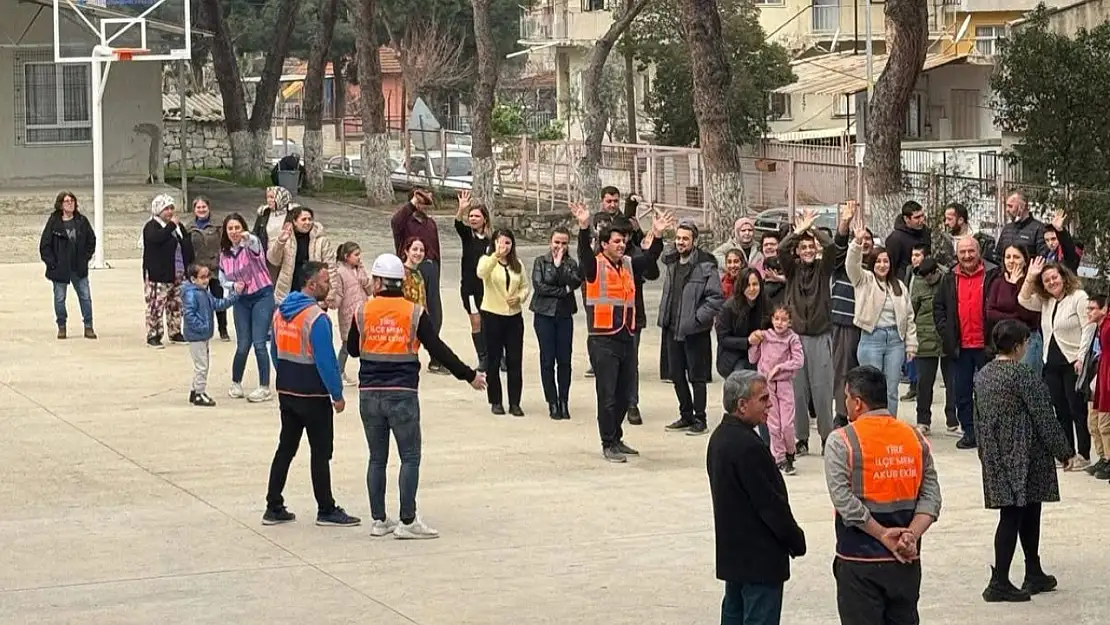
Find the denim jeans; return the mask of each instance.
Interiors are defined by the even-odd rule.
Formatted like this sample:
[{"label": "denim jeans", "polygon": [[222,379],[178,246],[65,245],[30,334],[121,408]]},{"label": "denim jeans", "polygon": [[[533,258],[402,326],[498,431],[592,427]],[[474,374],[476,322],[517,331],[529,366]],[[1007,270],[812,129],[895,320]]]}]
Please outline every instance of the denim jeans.
[{"label": "denim jeans", "polygon": [[975,435],[973,418],[974,398],[974,376],[984,366],[986,359],[985,349],[981,348],[976,349],[960,348],[958,355],[951,359],[951,387],[945,390],[953,394],[953,401],[955,405],[957,419],[964,433],[964,437],[971,441],[975,441]]},{"label": "denim jeans", "polygon": [[54,309],[58,328],[66,327],[67,319],[66,299],[69,284],[72,284],[77,295],[83,322],[85,328],[93,328],[93,318],[91,296],[88,278],[71,277],[70,282],[53,282]]},{"label": "denim jeans", "polygon": [[557,402],[567,403],[569,399],[569,392],[572,376],[571,364],[574,329],[574,317],[559,317],[534,314],[534,328],[539,346],[540,358],[540,372],[545,399],[549,404]]},{"label": "denim jeans", "polygon": [[407,524],[416,518],[416,496],[418,487],[421,456],[420,408],[417,391],[360,391],[360,413],[369,449],[369,460],[366,478],[372,519],[383,521],[387,519],[385,499],[386,485],[386,471],[389,453],[389,435],[393,432],[401,462],[399,474],[400,521]]},{"label": "denim jeans", "polygon": [[1043,351],[1044,347],[1043,336],[1039,330],[1031,331],[1027,345],[1027,350],[1022,360],[1022,362],[1034,370],[1038,377],[1042,376],[1044,367],[1044,360]]},{"label": "denim jeans", "polygon": [[780,625],[784,589],[783,584],[764,584],[725,582],[725,593],[722,601],[721,618],[721,625]]},{"label": "denim jeans", "polygon": [[899,396],[898,388],[901,377],[902,366],[905,359],[905,343],[901,338],[896,327],[877,328],[872,332],[862,332],[857,352],[858,361],[861,366],[871,366],[883,372],[886,380],[887,388],[887,407],[891,414],[897,416],[898,412]]},{"label": "denim jeans", "polygon": [[233,305],[233,319],[237,343],[232,365],[232,382],[241,383],[244,376],[248,355],[253,345],[259,372],[259,384],[263,387],[270,387],[270,362],[267,345],[275,305],[272,287],[268,287],[253,294],[242,297]]}]

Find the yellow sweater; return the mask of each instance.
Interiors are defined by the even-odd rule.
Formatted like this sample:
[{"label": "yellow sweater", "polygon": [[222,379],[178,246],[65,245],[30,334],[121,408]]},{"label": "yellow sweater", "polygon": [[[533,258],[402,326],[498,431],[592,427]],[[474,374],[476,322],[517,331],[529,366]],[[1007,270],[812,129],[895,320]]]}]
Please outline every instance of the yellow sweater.
[{"label": "yellow sweater", "polygon": [[[490,254],[482,257],[478,260],[476,272],[478,277],[483,281],[484,291],[481,307],[482,311],[505,316],[520,314],[524,304],[530,293],[530,286],[522,272],[517,272],[506,266],[501,265],[494,255]],[[518,300],[514,306],[510,306],[507,300],[511,296],[515,296]]]}]

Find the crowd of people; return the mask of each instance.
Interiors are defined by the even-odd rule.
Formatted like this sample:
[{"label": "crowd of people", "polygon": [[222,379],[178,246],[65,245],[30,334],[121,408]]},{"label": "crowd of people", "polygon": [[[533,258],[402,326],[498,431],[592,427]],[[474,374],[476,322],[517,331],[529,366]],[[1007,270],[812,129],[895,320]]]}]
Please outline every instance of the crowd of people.
[{"label": "crowd of people", "polygon": [[[570,419],[571,362],[579,300],[584,314],[601,452],[607,462],[624,463],[640,453],[625,441],[624,424],[643,424],[639,403],[640,337],[648,321],[643,284],[663,279],[655,324],[661,330],[660,375],[674,387],[677,418],[664,428],[696,436],[708,432],[708,385],[715,369],[724,381],[724,418],[710,441],[708,465],[718,528],[718,576],[727,583],[722,622],[777,624],[790,558],[805,554],[804,537],[791,516],[782,475],[795,475],[797,456],[809,454],[814,421],[836,511],[838,604],[843,623],[915,623],[921,536],[940,513],[940,492],[928,442],[937,373],[944,379],[945,428],[960,449],[980,449],[987,507],[1000,510],[994,571],[984,599],[1017,602],[1056,586],[1038,563],[1040,504],[1059,499],[1054,465],[1110,480],[1110,366],[1098,357],[1110,343],[1105,296],[1086,294],[1076,276],[1080,251],[1058,213],[1049,225],[1034,219],[1020,192],[1007,199],[1009,219],[997,240],[971,230],[965,206],[945,206],[943,231],[934,239],[919,203],[906,202],[891,234],[879,246],[853,201],[842,205],[836,231],[822,230],[809,210],[783,231],[757,233],[752,219],[739,219],[730,237],[712,252],[701,249],[697,224],[650,208],[641,215],[639,199],[606,186],[595,214],[579,203],[570,206],[578,235],[560,226],[550,233],[548,250],[526,272],[513,231],[493,226],[489,209],[461,192],[454,226],[461,243],[460,295],[475,350],[473,368],[439,339],[445,313],[440,284],[443,259],[430,190],[416,188],[391,220],[394,252],[378,255],[368,271],[357,242],[333,246],[313,213],[280,187],[270,187],[251,227],[237,212],[214,224],[209,200],[196,198],[186,225],[169,195],[155,196],[140,238],[148,346],[187,342],[194,370],[188,401],[198,407],[216,405],[207,390],[211,339],[232,340],[225,312],[231,309],[235,344],[228,396],[259,403],[278,397],[282,426],[270,473],[264,524],[293,521],[281,494],[303,431],[308,434],[318,524],[348,526],[361,523],[336,504],[329,485],[333,413],[345,410],[344,386],[356,386],[369,452],[367,479],[374,536],[438,537],[415,513],[420,460],[419,351],[429,353],[428,373],[451,375],[483,391],[492,414],[523,417],[525,306],[532,314],[544,398],[553,421]],[[77,291],[87,338],[95,339],[87,270],[96,239],[73,194],[61,193],[42,234],[41,255],[53,287],[59,339],[67,337],[65,299],[69,284]],[[385,473],[392,433],[401,458],[399,519],[391,520],[384,509]],[[1015,588],[1007,576],[1018,538],[1026,555],[1026,582]],[[249,393],[242,388],[250,349],[254,348],[259,384]],[[915,427],[897,420],[900,401],[916,399]],[[897,389],[909,362],[916,382],[902,399]],[[336,352],[328,310],[337,312],[341,344]],[[735,565],[740,556],[764,563],[754,568]],[[349,358],[359,362],[357,379],[346,372]]]}]

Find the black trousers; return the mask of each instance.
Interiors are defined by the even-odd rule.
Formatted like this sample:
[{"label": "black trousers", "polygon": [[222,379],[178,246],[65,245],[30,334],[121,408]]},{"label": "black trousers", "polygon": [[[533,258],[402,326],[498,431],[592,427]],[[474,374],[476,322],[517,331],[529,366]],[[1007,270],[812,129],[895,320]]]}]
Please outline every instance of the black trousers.
[{"label": "black trousers", "polygon": [[671,330],[663,330],[663,342],[667,344],[668,368],[679,405],[680,418],[688,422],[706,423],[707,388],[708,374],[706,364],[712,362],[712,347],[711,338],[708,333],[688,336],[682,341],[676,341]]},{"label": "black trousers", "polygon": [[945,387],[945,406],[944,410],[946,426],[954,427],[959,425],[956,414],[950,364],[947,358],[929,357],[919,357],[915,358],[918,376],[918,391],[916,409],[918,424],[931,425],[932,421],[932,408],[936,378],[939,368]]},{"label": "black trousers", "polygon": [[[443,320],[443,309],[440,288],[441,267],[438,260],[425,259],[417,268],[424,280],[425,286],[425,307],[436,333],[441,331]],[[429,363],[439,365],[433,361]]]},{"label": "black trousers", "polygon": [[487,357],[487,397],[490,404],[503,404],[503,394],[500,373],[501,361],[504,354],[507,368],[508,400],[510,406],[520,406],[522,391],[522,369],[524,326],[522,313],[507,316],[481,311],[483,335],[486,343]]},{"label": "black trousers", "polygon": [[1078,377],[1073,365],[1048,363],[1043,370],[1043,378],[1048,387],[1057,418],[1062,425],[1069,444],[1081,456],[1086,459],[1090,458],[1091,439],[1087,423],[1088,410],[1086,400],[1076,389]]},{"label": "black trousers", "polygon": [[[212,295],[217,298],[223,298],[225,294],[224,290],[215,274],[209,282],[209,290]],[[223,336],[227,334],[227,310],[223,311],[217,311],[215,314],[217,321],[217,326],[219,334]]]},{"label": "black trousers", "polygon": [[833,571],[837,586],[837,602],[841,625],[919,625],[918,605],[922,575],[920,560],[907,564],[892,562],[859,562],[835,558],[833,564]]},{"label": "black trousers", "polygon": [[588,355],[595,374],[595,386],[599,434],[603,448],[608,448],[622,441],[623,437],[622,425],[628,406],[628,388],[633,380],[633,360],[632,351],[635,347],[632,336],[623,332],[615,336],[589,336],[587,340]]},{"label": "black trousers", "polygon": [[278,446],[273,459],[270,471],[267,496],[267,509],[277,509],[284,505],[283,493],[291,463],[298,449],[302,433],[307,432],[310,448],[310,467],[313,490],[320,514],[332,511],[336,506],[332,493],[330,475],[330,462],[333,452],[334,431],[333,422],[333,407],[330,398],[292,396],[278,392],[278,396],[281,424]]}]

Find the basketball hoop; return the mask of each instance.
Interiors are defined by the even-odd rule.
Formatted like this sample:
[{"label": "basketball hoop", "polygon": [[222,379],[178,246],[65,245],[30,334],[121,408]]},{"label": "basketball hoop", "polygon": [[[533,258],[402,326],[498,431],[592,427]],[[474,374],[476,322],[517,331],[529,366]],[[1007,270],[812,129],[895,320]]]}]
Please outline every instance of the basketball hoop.
[{"label": "basketball hoop", "polygon": [[110,59],[114,61],[130,61],[136,56],[140,56],[150,52],[148,49],[142,48],[121,47],[119,48],[101,45],[96,45],[93,50],[94,57],[100,58],[106,60]]}]

